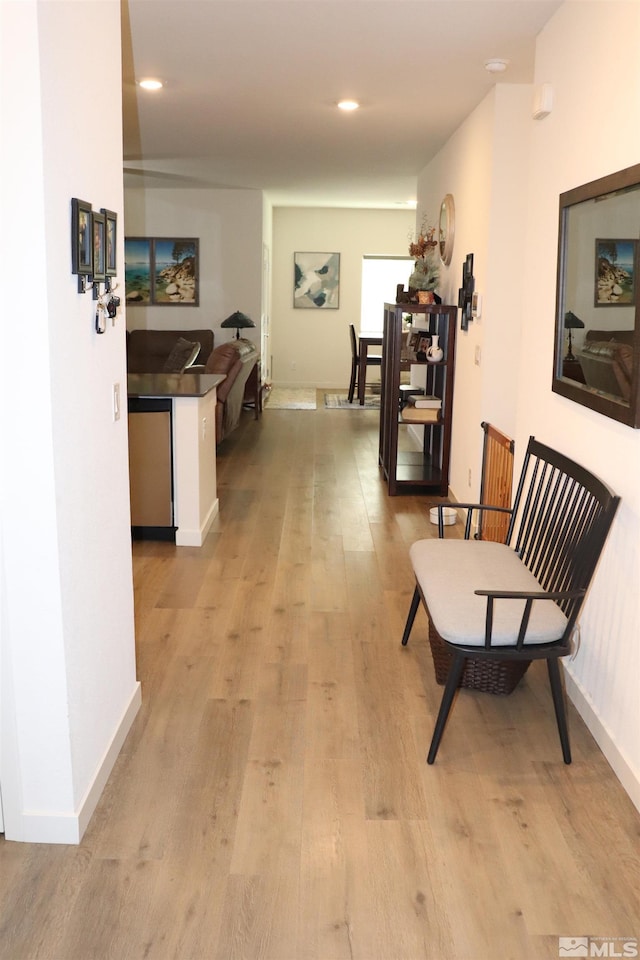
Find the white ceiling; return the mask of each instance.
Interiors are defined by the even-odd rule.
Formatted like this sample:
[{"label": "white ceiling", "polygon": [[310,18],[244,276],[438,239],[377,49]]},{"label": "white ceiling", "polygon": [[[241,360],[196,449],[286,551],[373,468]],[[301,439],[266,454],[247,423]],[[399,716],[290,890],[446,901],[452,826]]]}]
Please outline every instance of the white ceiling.
[{"label": "white ceiling", "polygon": [[[485,71],[484,60],[497,57],[510,59],[510,66],[497,82],[532,83],[535,38],[562,0],[123,0],[123,71],[125,183],[150,186],[264,189],[276,205],[393,207],[415,197],[416,176],[498,79]],[[136,87],[135,81],[146,76],[161,77],[167,86],[153,95]],[[362,109],[349,115],[337,110],[334,103],[345,97],[359,99]]]}]

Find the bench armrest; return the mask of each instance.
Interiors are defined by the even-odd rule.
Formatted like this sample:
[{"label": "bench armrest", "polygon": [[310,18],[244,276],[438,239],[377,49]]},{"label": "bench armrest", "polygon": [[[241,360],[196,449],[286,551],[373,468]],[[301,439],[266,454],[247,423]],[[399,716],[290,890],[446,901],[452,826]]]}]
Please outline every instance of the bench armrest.
[{"label": "bench armrest", "polygon": [[[498,599],[526,601],[521,621],[516,645],[516,649],[522,649],[531,612],[532,605],[535,600],[548,600],[559,603],[577,600],[584,597],[586,590],[582,589],[570,591],[545,591],[541,588],[540,590],[528,591],[507,591],[480,589],[473,591],[477,596],[487,596],[487,605],[485,627],[485,637],[484,648],[489,650],[492,646],[493,608],[494,600]],[[568,636],[573,628],[574,617],[568,616],[567,628],[562,636]]]},{"label": "bench armrest", "polygon": [[454,502],[450,503],[437,504],[438,514],[438,534],[440,539],[444,538],[444,531],[443,508],[448,507],[467,511],[465,523],[465,527],[464,540],[470,539],[472,515],[474,511],[483,512],[497,512],[512,515],[512,509],[503,507],[474,503],[463,503]]}]

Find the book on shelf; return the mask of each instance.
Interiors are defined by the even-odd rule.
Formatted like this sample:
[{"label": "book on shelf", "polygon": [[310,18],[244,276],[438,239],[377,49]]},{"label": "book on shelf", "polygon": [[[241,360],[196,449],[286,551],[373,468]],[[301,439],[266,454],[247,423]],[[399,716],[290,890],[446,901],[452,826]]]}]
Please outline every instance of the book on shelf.
[{"label": "book on shelf", "polygon": [[408,404],[401,410],[401,418],[403,422],[410,423],[435,423],[439,422],[440,416],[440,410],[435,408],[418,408],[412,404]]},{"label": "book on shelf", "polygon": [[425,393],[424,388],[407,384],[400,384],[399,391],[404,402],[410,399],[414,399],[419,396],[424,397]]},{"label": "book on shelf", "polygon": [[407,401],[417,408],[434,409],[439,410],[442,405],[442,399],[434,395],[417,395],[410,395]]}]

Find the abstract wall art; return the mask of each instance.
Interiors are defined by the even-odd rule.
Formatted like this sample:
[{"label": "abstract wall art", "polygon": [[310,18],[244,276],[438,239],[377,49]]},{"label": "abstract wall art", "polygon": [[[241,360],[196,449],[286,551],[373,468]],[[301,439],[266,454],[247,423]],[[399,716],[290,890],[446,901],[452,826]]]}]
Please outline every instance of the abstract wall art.
[{"label": "abstract wall art", "polygon": [[304,252],[294,252],[294,308],[313,309],[339,309],[340,253]]}]

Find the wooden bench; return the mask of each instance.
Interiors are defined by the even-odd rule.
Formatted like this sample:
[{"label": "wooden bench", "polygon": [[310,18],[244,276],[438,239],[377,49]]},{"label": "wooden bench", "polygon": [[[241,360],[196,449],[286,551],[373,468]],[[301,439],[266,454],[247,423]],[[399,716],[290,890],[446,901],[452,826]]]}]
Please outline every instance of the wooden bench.
[{"label": "wooden bench", "polygon": [[[406,646],[420,601],[429,615],[432,650],[439,645],[448,661],[445,687],[427,761],[433,764],[457,687],[465,686],[497,693],[510,693],[533,659],[546,659],[564,761],[570,763],[571,757],[558,659],[570,653],[574,627],[620,500],[601,480],[575,462],[530,437],[512,508],[472,504],[455,504],[456,509],[468,512],[464,539],[445,539],[442,519],[439,525],[439,538],[419,540],[409,548],[416,585],[402,641]],[[498,511],[510,515],[505,544],[470,538],[472,511]]]}]

